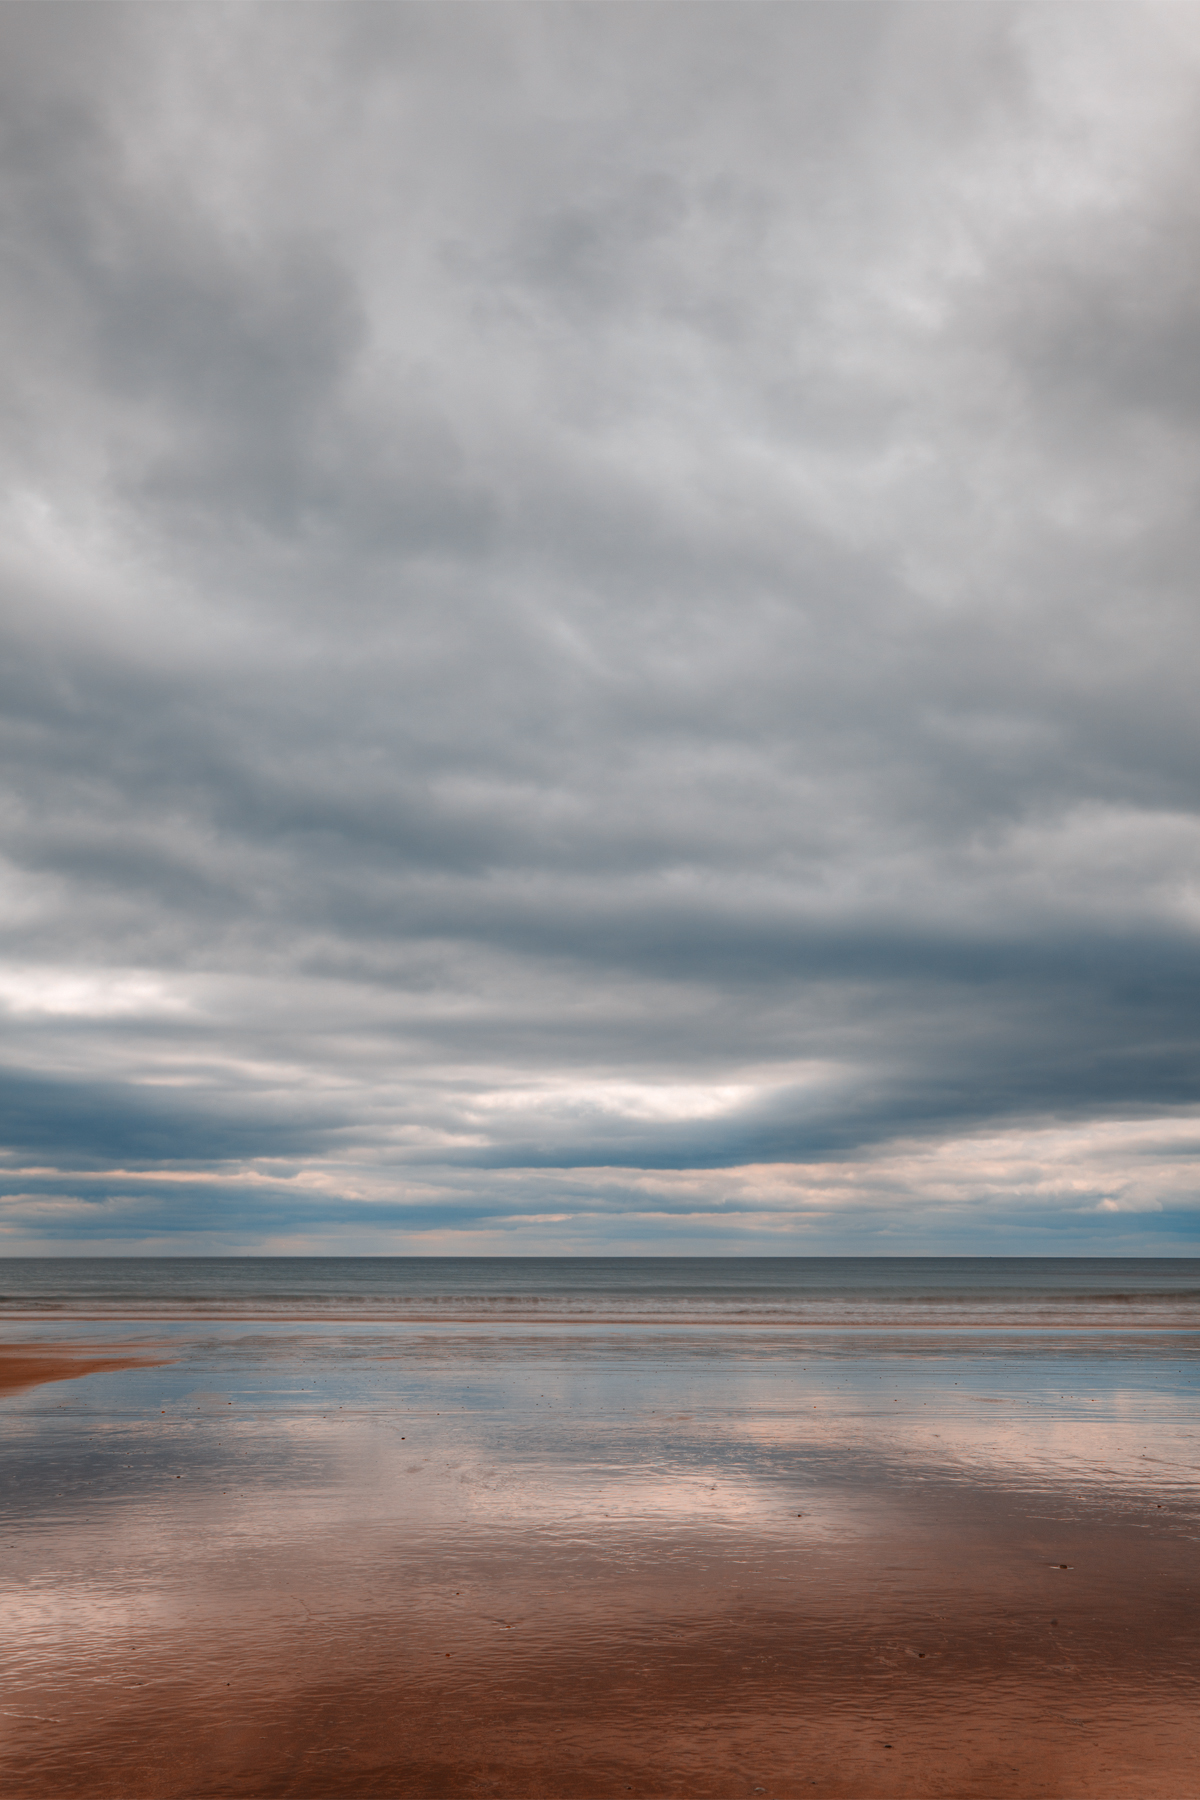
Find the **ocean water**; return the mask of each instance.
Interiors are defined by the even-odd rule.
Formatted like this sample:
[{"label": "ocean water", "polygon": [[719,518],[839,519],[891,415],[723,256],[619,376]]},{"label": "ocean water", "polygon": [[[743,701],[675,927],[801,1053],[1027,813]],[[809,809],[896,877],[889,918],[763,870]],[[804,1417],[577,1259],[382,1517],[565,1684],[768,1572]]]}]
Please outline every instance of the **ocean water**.
[{"label": "ocean water", "polygon": [[618,1323],[762,1325],[912,1325],[1200,1326],[1200,1259],[707,1257],[481,1258],[428,1257],[224,1257],[216,1258],[0,1258],[0,1313],[15,1318],[68,1317],[352,1319],[501,1322],[507,1319]]},{"label": "ocean water", "polygon": [[[1198,1792],[1200,1469],[1200,1260],[1024,1259],[70,1259],[0,1263],[6,1352],[55,1375],[3,1398],[1,1767],[6,1793],[44,1796],[802,1795],[1169,1796]],[[138,1364],[83,1374],[66,1357]]]}]

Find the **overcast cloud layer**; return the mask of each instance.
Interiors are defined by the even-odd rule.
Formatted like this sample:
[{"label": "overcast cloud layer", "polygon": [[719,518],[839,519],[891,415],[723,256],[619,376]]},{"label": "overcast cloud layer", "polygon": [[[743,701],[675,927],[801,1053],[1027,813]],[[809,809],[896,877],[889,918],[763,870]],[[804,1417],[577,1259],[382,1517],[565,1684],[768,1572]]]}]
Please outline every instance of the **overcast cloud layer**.
[{"label": "overcast cloud layer", "polygon": [[10,6],[0,17],[3,393],[3,1206],[7,1249],[1169,1251],[1195,1248],[1200,1222],[1200,659],[1200,8],[1084,5],[335,6]]}]

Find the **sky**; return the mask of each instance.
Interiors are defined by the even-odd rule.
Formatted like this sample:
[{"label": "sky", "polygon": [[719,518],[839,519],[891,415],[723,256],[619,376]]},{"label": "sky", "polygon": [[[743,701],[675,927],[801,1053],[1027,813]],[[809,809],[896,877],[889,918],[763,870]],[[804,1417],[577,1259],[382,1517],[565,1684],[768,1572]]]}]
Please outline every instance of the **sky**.
[{"label": "sky", "polygon": [[25,4],[0,13],[1,458],[0,1249],[9,1254],[238,1253],[1187,1254],[1200,1247],[1200,311],[1200,6],[1093,4]]}]

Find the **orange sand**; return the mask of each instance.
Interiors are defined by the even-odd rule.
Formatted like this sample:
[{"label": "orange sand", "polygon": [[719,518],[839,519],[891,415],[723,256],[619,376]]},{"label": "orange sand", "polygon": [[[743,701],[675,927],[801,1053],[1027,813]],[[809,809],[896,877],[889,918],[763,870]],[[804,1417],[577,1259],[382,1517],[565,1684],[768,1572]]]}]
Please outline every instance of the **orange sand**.
[{"label": "orange sand", "polygon": [[0,1394],[13,1392],[47,1382],[75,1379],[91,1373],[160,1366],[170,1359],[139,1354],[113,1354],[111,1349],[90,1346],[12,1345],[0,1345]]}]

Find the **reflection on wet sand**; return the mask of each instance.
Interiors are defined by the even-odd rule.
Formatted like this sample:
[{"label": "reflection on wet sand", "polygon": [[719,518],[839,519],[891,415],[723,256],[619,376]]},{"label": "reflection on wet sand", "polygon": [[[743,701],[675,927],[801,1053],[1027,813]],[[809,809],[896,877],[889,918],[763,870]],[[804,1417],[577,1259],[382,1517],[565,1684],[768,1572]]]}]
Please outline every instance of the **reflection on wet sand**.
[{"label": "reflection on wet sand", "polygon": [[1177,1796],[1200,1785],[1191,1687],[1179,1653],[1191,1640],[1194,1595],[1177,1590],[1176,1545],[1151,1542],[1113,1590],[1112,1559],[1128,1548],[1101,1526],[1072,1532],[1073,1580],[1047,1565],[1062,1552],[1061,1534],[1022,1529],[997,1557],[996,1534],[975,1524],[919,1546],[899,1537],[811,1563],[802,1552],[763,1557],[754,1540],[630,1541],[581,1555],[518,1539],[459,1558],[437,1557],[346,1610],[336,1593],[342,1572],[360,1587],[362,1554],[386,1569],[387,1545],[316,1545],[272,1559],[273,1590],[241,1601],[231,1586],[218,1616],[150,1622],[8,1687],[9,1704],[24,1716],[9,1766],[10,1791],[60,1795],[558,1795],[766,1793]]},{"label": "reflection on wet sand", "polygon": [[9,1402],[8,1657],[3,1707],[6,1791],[38,1800],[243,1796],[551,1797],[797,1795],[1175,1800],[1200,1789],[1196,1733],[1197,1441],[1190,1344],[1026,1341],[819,1343],[746,1336],[737,1357],[700,1339],[305,1333],[221,1331],[174,1340],[175,1363],[29,1392]]}]

